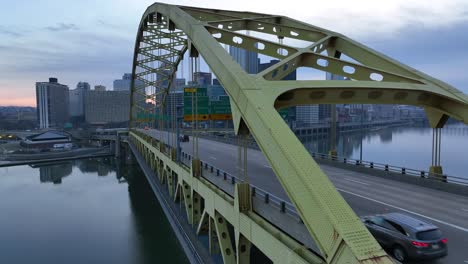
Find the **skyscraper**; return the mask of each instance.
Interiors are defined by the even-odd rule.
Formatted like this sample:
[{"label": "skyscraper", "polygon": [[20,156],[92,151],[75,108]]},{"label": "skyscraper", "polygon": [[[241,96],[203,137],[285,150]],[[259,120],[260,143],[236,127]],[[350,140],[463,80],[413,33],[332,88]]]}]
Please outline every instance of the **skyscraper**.
[{"label": "skyscraper", "polygon": [[60,127],[68,120],[69,114],[69,89],[67,85],[59,84],[57,78],[49,78],[49,82],[36,82],[36,91],[37,113],[39,125],[40,128]]},{"label": "skyscraper", "polygon": [[241,48],[230,46],[229,51],[230,54],[233,58],[247,73],[251,74],[255,74],[259,72],[258,65],[258,53],[246,50]]},{"label": "skyscraper", "polygon": [[[132,76],[132,74],[130,73],[125,73],[122,78],[123,79],[114,80],[113,85],[113,90],[116,91],[130,91]],[[143,82],[139,80],[136,80],[135,82],[135,86],[142,86],[143,84]]]},{"label": "skyscraper", "polygon": [[89,83],[85,82],[79,82],[76,87],[76,89],[72,90],[69,91],[69,113],[71,117],[83,117],[84,115],[84,101],[85,93],[90,90],[90,86]]},{"label": "skyscraper", "polygon": [[113,90],[116,91],[130,91],[131,81],[132,77],[131,73],[125,73],[122,78],[123,79],[114,80],[113,85]]},{"label": "skyscraper", "polygon": [[90,90],[90,84],[86,82],[79,82],[76,87],[76,89],[79,89],[87,91]]},{"label": "skyscraper", "polygon": [[199,85],[203,87],[207,87],[207,86],[212,84],[212,74],[208,72],[195,72],[194,74],[194,78],[195,82],[199,84]]}]

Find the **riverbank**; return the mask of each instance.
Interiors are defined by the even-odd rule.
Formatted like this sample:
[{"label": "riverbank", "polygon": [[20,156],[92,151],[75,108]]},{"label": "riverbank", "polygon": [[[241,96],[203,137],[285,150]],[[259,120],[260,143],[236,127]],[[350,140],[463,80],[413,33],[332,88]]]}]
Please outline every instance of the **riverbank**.
[{"label": "riverbank", "polygon": [[53,161],[60,161],[77,159],[90,158],[95,158],[100,157],[111,156],[112,154],[109,148],[81,148],[68,151],[55,152],[31,154],[11,154],[5,157],[4,160],[0,160],[0,167],[13,166],[23,165],[33,163],[41,163]]}]

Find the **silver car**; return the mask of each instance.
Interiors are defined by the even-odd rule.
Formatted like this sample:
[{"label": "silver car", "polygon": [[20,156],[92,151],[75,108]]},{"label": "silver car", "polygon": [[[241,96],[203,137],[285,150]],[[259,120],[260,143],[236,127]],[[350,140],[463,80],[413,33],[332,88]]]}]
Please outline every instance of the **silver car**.
[{"label": "silver car", "polygon": [[434,225],[404,214],[398,213],[389,213],[380,215],[363,217],[362,220],[366,226],[383,248],[390,250],[394,257],[400,262],[404,262],[410,259],[418,260],[425,259],[434,259],[446,256],[448,252],[447,245],[447,239],[443,237],[441,231]]}]

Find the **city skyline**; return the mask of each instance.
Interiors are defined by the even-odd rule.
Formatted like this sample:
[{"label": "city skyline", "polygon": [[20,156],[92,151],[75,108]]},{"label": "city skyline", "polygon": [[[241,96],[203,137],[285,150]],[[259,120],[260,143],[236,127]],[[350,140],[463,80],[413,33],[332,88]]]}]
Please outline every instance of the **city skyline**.
[{"label": "city skyline", "polygon": [[[35,97],[34,84],[46,80],[50,77],[56,77],[71,88],[80,81],[88,82],[93,86],[99,84],[112,88],[112,81],[121,77],[123,73],[131,71],[133,49],[137,26],[144,9],[154,1],[101,1],[97,3],[48,0],[40,2],[20,1],[14,3],[15,8],[3,8],[0,12],[0,94],[0,105],[35,106]],[[234,10],[247,10],[295,17],[308,23],[329,29],[348,36],[406,64],[452,85],[468,94],[468,79],[463,72],[468,66],[468,36],[460,33],[468,31],[468,2],[459,0],[443,1],[434,1],[428,6],[425,1],[396,1],[376,4],[371,1],[362,1],[350,3],[343,1],[330,1],[326,4],[314,5],[314,11],[306,11],[296,6],[307,5],[306,1],[292,1],[285,5],[273,4],[266,1],[255,2],[241,0],[234,3],[220,3],[213,1],[204,0],[200,1],[164,1],[168,3]],[[24,17],[37,21],[32,26]],[[15,12],[10,10],[22,10],[21,17]],[[53,13],[53,16],[43,16],[44,13]],[[81,12],[72,12],[66,10],[77,10]]]}]

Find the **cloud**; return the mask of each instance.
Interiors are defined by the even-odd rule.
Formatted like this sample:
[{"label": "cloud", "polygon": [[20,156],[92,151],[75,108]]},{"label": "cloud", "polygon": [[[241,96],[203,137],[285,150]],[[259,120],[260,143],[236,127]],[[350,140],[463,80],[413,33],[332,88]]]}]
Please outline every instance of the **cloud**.
[{"label": "cloud", "polygon": [[0,26],[0,34],[9,36],[17,38],[17,37],[21,37],[22,35],[21,33],[4,28],[6,27]]},{"label": "cloud", "polygon": [[50,31],[56,31],[54,32],[60,31],[64,31],[79,30],[79,27],[76,25],[72,23],[57,23],[57,25],[55,26],[49,26],[44,28]]}]

